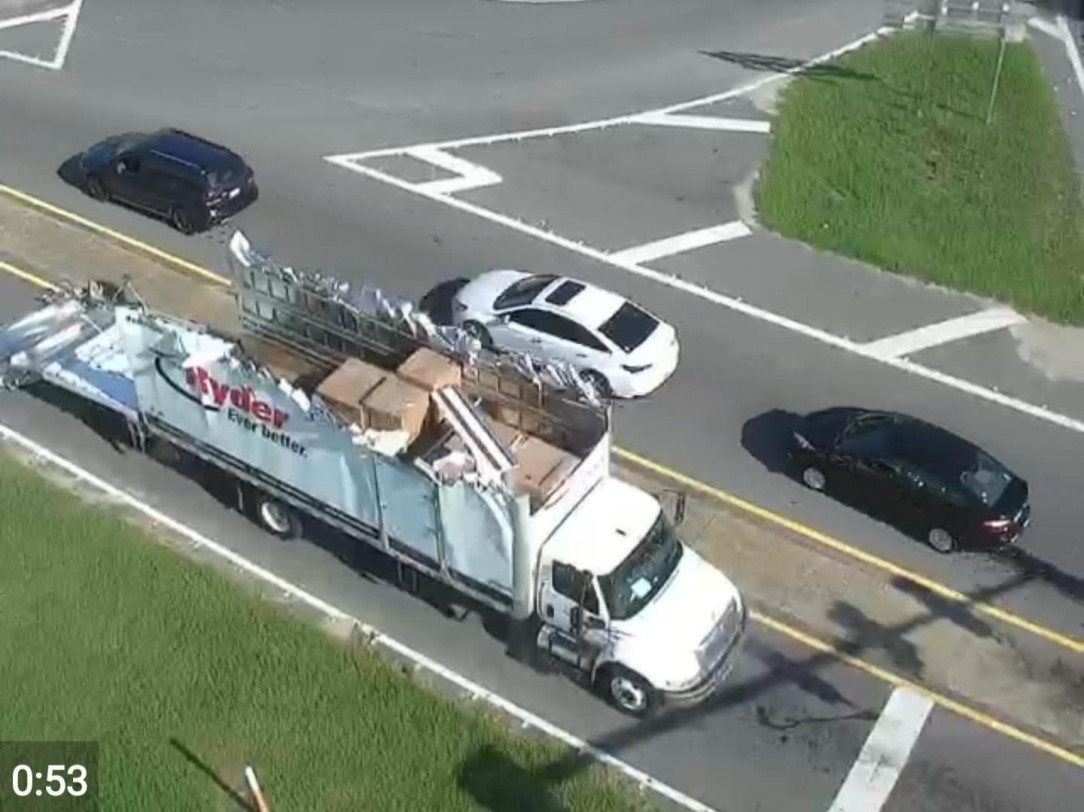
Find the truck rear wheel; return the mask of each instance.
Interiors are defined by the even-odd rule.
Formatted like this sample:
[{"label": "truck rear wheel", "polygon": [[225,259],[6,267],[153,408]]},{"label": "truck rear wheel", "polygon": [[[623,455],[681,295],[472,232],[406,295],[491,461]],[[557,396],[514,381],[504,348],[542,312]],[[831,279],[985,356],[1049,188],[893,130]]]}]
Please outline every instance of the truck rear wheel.
[{"label": "truck rear wheel", "polygon": [[301,525],[299,516],[291,507],[265,494],[255,494],[254,514],[261,527],[277,537],[284,539],[295,539],[301,534]]},{"label": "truck rear wheel", "polygon": [[615,664],[605,666],[598,678],[598,687],[606,698],[615,708],[628,715],[638,718],[648,717],[659,707],[660,699],[658,691],[643,677],[630,669]]}]

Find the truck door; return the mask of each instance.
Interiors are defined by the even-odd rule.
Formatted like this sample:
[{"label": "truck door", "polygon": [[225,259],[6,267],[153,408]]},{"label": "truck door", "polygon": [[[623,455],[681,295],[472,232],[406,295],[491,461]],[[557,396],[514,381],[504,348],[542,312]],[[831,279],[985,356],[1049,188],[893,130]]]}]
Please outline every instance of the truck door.
[{"label": "truck door", "polygon": [[550,653],[588,671],[595,658],[605,643],[606,622],[601,615],[595,580],[589,572],[579,570],[570,565],[554,561],[552,567],[550,577],[543,580],[540,604],[540,613],[545,625],[540,635],[539,643]]}]

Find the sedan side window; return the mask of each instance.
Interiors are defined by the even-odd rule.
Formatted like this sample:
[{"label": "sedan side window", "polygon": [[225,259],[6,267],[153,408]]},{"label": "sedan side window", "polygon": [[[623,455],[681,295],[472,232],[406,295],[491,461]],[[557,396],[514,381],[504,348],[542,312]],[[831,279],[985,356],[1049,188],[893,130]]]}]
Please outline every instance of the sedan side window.
[{"label": "sedan side window", "polygon": [[552,322],[550,314],[543,311],[530,308],[527,308],[515,311],[508,316],[510,321],[532,330],[550,335],[557,335],[556,331]]},{"label": "sedan side window", "polygon": [[589,348],[598,352],[609,353],[609,349],[585,327],[572,321],[561,319],[567,326],[568,336],[560,336],[573,342]]},{"label": "sedan side window", "polygon": [[860,457],[879,458],[883,459],[889,456],[892,422],[886,418],[878,416],[857,421],[848,428],[843,435],[838,445],[839,450],[847,454]]}]

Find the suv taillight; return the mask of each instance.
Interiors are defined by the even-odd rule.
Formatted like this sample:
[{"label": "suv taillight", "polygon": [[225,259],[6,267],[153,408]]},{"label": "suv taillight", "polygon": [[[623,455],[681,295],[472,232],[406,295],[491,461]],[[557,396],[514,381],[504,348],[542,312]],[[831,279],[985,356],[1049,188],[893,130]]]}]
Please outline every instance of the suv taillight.
[{"label": "suv taillight", "polygon": [[1000,518],[996,519],[991,519],[983,522],[983,528],[991,532],[1001,532],[1009,529],[1012,525],[1012,520],[1008,518]]}]

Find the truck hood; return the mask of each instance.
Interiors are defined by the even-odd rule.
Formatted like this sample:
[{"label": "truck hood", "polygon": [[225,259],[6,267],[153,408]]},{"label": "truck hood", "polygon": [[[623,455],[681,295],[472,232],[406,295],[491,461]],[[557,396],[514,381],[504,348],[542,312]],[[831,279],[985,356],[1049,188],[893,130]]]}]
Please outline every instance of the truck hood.
[{"label": "truck hood", "polygon": [[635,636],[648,636],[668,640],[673,647],[683,651],[693,651],[720,622],[727,609],[741,600],[738,590],[726,575],[712,566],[690,548],[686,547],[677,568],[666,585],[641,611],[631,618],[613,622],[612,627],[619,633]]}]

